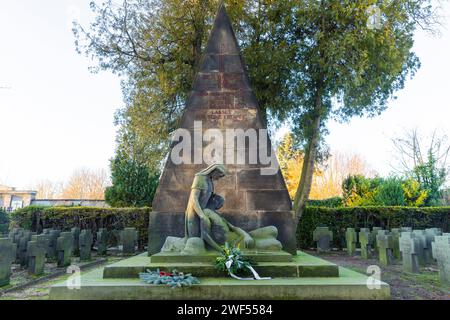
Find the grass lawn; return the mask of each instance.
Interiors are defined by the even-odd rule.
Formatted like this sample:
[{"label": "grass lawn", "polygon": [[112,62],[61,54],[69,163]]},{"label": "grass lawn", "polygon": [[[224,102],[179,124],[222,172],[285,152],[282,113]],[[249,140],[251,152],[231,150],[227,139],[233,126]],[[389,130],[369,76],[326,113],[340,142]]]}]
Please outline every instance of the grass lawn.
[{"label": "grass lawn", "polygon": [[320,257],[324,259],[335,263],[339,265],[367,275],[367,268],[372,265],[376,265],[380,267],[381,273],[381,280],[387,283],[391,286],[391,295],[393,300],[450,300],[450,287],[442,285],[439,280],[438,270],[436,265],[431,265],[421,269],[421,274],[416,274],[404,273],[400,261],[394,264],[386,267],[380,265],[378,259],[371,259],[365,260],[358,256],[348,256],[345,251],[332,251],[328,253],[324,253],[318,254],[314,251],[306,251],[309,253]]}]

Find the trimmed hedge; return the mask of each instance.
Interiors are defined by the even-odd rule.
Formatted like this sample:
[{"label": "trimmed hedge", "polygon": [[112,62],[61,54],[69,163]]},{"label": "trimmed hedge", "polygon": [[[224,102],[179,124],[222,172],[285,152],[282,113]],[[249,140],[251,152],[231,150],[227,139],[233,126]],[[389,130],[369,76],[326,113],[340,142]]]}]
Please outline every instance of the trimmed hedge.
[{"label": "trimmed hedge", "polygon": [[9,229],[9,224],[0,224],[0,235],[4,233],[7,233]]},{"label": "trimmed hedge", "polygon": [[400,227],[411,227],[414,229],[422,229],[434,227],[440,228],[445,232],[449,232],[450,228],[450,207],[425,207],[421,208],[411,207],[346,207],[336,208],[314,207],[307,207],[300,220],[297,230],[297,245],[301,248],[311,248],[315,246],[312,234],[314,229],[319,226],[328,226],[333,232],[333,245],[337,248],[341,248],[345,247],[345,234],[346,228],[351,227],[358,229],[363,227],[370,228],[376,226],[384,229],[388,229]]},{"label": "trimmed hedge", "polygon": [[147,239],[149,215],[151,208],[106,208],[84,207],[48,207],[31,206],[17,210],[12,213],[11,218],[16,225],[29,230],[40,232],[45,228],[56,228],[65,231],[70,231],[72,227],[79,227],[82,229],[91,229],[94,235],[94,239],[99,228],[105,228],[112,232],[112,242],[117,242],[118,236],[118,230],[122,230],[126,227],[132,227],[136,228],[139,234],[139,247],[142,248],[147,244]]},{"label": "trimmed hedge", "polygon": [[9,216],[7,212],[0,208],[0,237],[3,233],[7,233],[9,228]]},{"label": "trimmed hedge", "polygon": [[[356,228],[377,226],[386,229],[401,227],[411,227],[417,229],[422,229],[432,227],[442,228],[444,232],[450,232],[450,207],[426,207],[422,208],[402,207],[353,207],[347,208],[307,207],[301,219],[297,229],[298,248],[311,248],[315,246],[312,237],[313,230],[319,226],[327,226],[334,232],[333,243],[336,248],[345,248],[345,231],[348,226]],[[147,244],[148,222],[151,208],[99,208],[77,207],[27,207],[13,212],[12,217],[13,223],[21,227],[35,231],[40,231],[44,228],[56,228],[68,231],[75,226],[82,228],[90,228],[94,233],[100,228],[106,228],[111,231],[120,230],[126,227],[135,227],[139,233],[139,244],[141,248]]]},{"label": "trimmed hedge", "polygon": [[328,207],[332,208],[341,207],[344,205],[343,202],[343,198],[339,197],[332,197],[334,198],[330,198],[321,200],[309,200],[306,202],[306,206],[309,207]]},{"label": "trimmed hedge", "polygon": [[7,212],[0,208],[0,224],[8,224],[9,222],[9,216]]}]

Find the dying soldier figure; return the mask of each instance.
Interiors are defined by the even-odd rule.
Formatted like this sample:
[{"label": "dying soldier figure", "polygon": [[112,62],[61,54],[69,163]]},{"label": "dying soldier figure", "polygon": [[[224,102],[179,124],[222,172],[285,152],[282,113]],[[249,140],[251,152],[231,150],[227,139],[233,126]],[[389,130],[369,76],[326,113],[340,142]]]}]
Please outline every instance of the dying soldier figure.
[{"label": "dying soldier figure", "polygon": [[219,195],[214,193],[214,182],[226,175],[225,167],[220,164],[213,164],[196,174],[193,183],[187,207],[185,213],[185,238],[168,237],[161,251],[165,252],[172,251],[176,251],[186,253],[197,253],[205,251],[205,245],[213,250],[220,251],[222,246],[227,242],[230,244],[238,246],[242,249],[268,251],[278,251],[282,249],[282,245],[277,239],[278,231],[275,226],[268,226],[247,232],[240,228],[233,225],[229,222],[217,212],[224,204],[224,198]]}]

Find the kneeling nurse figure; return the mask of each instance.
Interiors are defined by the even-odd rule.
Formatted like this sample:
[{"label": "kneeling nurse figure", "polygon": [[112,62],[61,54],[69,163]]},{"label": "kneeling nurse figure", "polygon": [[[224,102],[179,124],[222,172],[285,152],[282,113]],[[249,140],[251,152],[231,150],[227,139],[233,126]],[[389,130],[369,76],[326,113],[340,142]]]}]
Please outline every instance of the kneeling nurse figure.
[{"label": "kneeling nurse figure", "polygon": [[197,247],[201,238],[207,247],[219,251],[221,246],[227,242],[231,244],[238,245],[242,248],[251,250],[272,251],[278,251],[282,249],[282,245],[277,239],[278,231],[275,226],[268,226],[247,232],[240,228],[233,225],[229,222],[217,212],[223,205],[224,198],[214,193],[214,181],[218,180],[226,175],[226,171],[223,165],[219,164],[213,164],[196,174],[193,183],[187,207],[185,213],[185,238],[176,240],[174,237],[168,237],[162,251],[191,251],[191,246]]}]

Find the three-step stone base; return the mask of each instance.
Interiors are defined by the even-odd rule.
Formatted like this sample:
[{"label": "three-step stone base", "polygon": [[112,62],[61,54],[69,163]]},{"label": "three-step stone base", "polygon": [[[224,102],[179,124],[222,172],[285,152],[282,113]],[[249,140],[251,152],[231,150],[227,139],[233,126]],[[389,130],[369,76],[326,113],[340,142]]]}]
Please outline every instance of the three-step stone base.
[{"label": "three-step stone base", "polygon": [[[156,255],[149,257],[145,254],[140,255],[103,267],[82,275],[80,289],[69,289],[64,281],[53,286],[50,291],[50,299],[74,299],[91,300],[114,299],[156,300],[175,299],[307,299],[390,299],[390,289],[388,284],[380,282],[379,289],[370,289],[367,285],[367,276],[338,266],[324,260],[299,251],[297,256],[286,255],[280,254],[277,259],[272,257],[270,262],[258,252],[258,257],[250,257],[256,264],[255,268],[261,276],[272,276],[272,280],[248,281],[241,281],[230,278],[216,271],[213,264],[214,256],[200,258],[195,260],[182,257],[183,262],[175,262],[181,259],[168,254]],[[138,278],[138,274],[146,269],[168,271],[175,269],[181,272],[191,273],[200,278],[200,284],[191,287],[173,289],[163,285],[150,285],[144,283]]]}]

